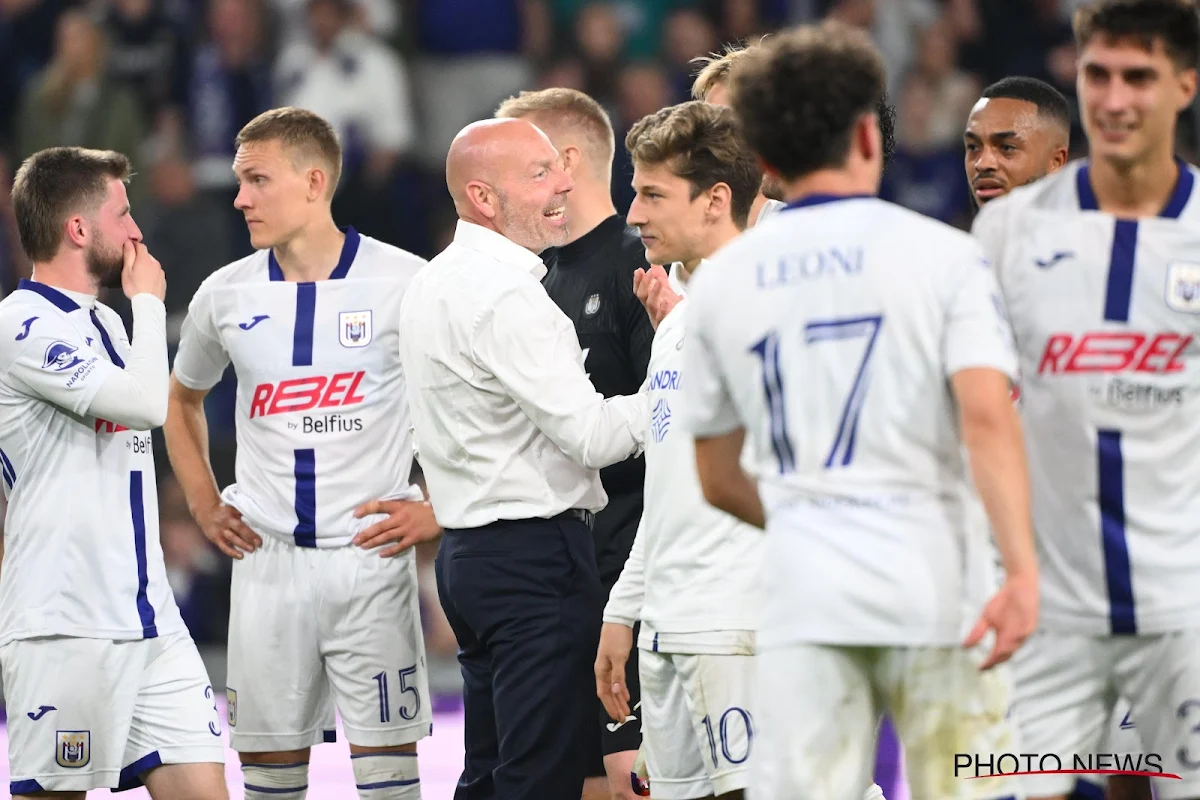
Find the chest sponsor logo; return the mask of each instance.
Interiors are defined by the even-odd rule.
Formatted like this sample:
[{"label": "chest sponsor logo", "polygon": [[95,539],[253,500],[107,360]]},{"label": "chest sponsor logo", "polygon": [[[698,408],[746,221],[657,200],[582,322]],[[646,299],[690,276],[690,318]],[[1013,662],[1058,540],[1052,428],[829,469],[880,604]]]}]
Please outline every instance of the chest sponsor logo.
[{"label": "chest sponsor logo", "polygon": [[1185,369],[1184,353],[1193,341],[1193,335],[1174,332],[1151,334],[1129,331],[1101,331],[1075,334],[1067,333],[1056,333],[1049,336],[1038,367],[1038,374],[1079,373],[1114,373],[1173,374]]},{"label": "chest sponsor logo", "polygon": [[343,347],[353,348],[364,347],[372,341],[372,314],[370,310],[361,311],[339,312],[339,341]]},{"label": "chest sponsor logo", "polygon": [[250,418],[286,413],[310,411],[315,408],[336,408],[361,404],[367,398],[357,392],[365,375],[364,371],[338,373],[331,376],[317,375],[259,384],[255,387],[251,402]]},{"label": "chest sponsor logo", "polygon": [[1200,313],[1200,264],[1182,263],[1177,262],[1169,264],[1167,272],[1166,295],[1166,304],[1173,310],[1188,313]]}]

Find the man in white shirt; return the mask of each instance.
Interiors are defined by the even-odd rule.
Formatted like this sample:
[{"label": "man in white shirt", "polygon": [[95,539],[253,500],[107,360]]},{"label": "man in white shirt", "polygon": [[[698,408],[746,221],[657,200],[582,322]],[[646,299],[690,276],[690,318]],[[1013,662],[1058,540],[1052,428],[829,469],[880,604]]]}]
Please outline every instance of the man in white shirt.
[{"label": "man in white shirt", "polygon": [[[644,391],[648,392],[651,435],[646,442],[645,506],[632,551],[607,603],[595,668],[597,694],[616,722],[629,715],[625,674],[637,620],[644,751],[654,796],[669,800],[715,797],[740,797],[747,784],[755,708],[752,698],[754,640],[762,598],[757,591],[761,532],[708,505],[699,491],[692,438],[674,422],[684,381],[685,299],[657,327]],[[624,142],[633,160],[635,197],[627,221],[639,229],[648,262],[671,264],[671,279],[680,294],[708,257],[744,231],[762,176],[730,109],[694,101],[660,110],[634,124]]]},{"label": "man in white shirt", "polygon": [[[973,228],[995,265],[1015,334],[1021,370],[1021,411],[1027,429],[1040,560],[1043,613],[1040,629],[1014,661],[1018,695],[1014,710],[1026,752],[1056,752],[1064,762],[1096,752],[1118,696],[1127,699],[1145,752],[1161,755],[1161,769],[1182,779],[1154,779],[1155,793],[1166,800],[1200,797],[1200,752],[1195,738],[1200,712],[1200,607],[1195,587],[1200,580],[1200,478],[1195,455],[1200,430],[1194,404],[1200,381],[1196,336],[1200,336],[1199,295],[1200,210],[1196,170],[1173,157],[1177,115],[1196,97],[1200,25],[1195,4],[1184,0],[1104,0],[1078,10],[1074,24],[1079,56],[1077,88],[1090,157],[985,205]],[[1071,791],[1071,776],[1030,776],[1024,789],[1031,798],[1060,797]]]},{"label": "man in white shirt", "polygon": [[[751,793],[798,800],[856,800],[869,785],[876,726],[886,711],[902,742],[912,797],[997,798],[1013,794],[1011,777],[964,780],[953,775],[955,753],[997,755],[1017,746],[1005,717],[1010,699],[1004,662],[1036,625],[1037,579],[1020,425],[1008,391],[1016,362],[993,276],[978,244],[961,232],[877,199],[883,152],[875,110],[885,87],[882,60],[864,32],[829,22],[784,33],[755,48],[732,75],[732,101],[746,137],[767,169],[783,179],[790,206],[730,243],[691,281],[680,423],[694,435],[699,482],[709,503],[767,531],[762,576],[766,603],[757,641],[759,707]],[[1008,576],[996,595],[988,528],[974,486],[982,497]],[[745,443],[757,487],[740,462]],[[981,643],[990,628],[997,632],[989,652]]]},{"label": "man in white shirt", "polygon": [[[234,560],[232,577],[227,688],[231,745],[240,755],[248,800],[296,800],[305,796],[311,745],[333,740],[335,705],[349,742],[356,785],[362,800],[396,800],[421,796],[415,743],[430,733],[431,715],[413,543],[434,537],[439,529],[419,488],[409,483],[413,453],[396,330],[400,303],[410,280],[425,263],[418,257],[334,224],[330,205],[341,167],[341,148],[330,123],[309,111],[285,107],[263,113],[239,132],[234,168],[241,188],[234,204],[245,213],[255,253],[218,270],[201,284],[190,305],[174,366],[166,439],[171,460],[193,514],[209,539]],[[204,398],[232,363],[238,377],[236,483],[219,492],[208,460]]]},{"label": "man in white shirt", "polygon": [[[33,276],[0,304],[0,473],[7,502],[0,598],[0,655],[9,729],[10,792],[15,798],[51,795],[81,799],[89,789],[146,787],[155,800],[223,800],[227,798],[219,717],[207,671],[182,620],[168,584],[159,537],[155,468],[150,433],[166,417],[168,380],[163,271],[147,251],[130,212],[125,186],[130,174],[130,162],[120,153],[55,147],[32,155],[15,174],[12,200],[22,246],[33,265]],[[135,331],[130,342],[118,314],[97,301],[98,289],[121,287],[132,304]]]},{"label": "man in white shirt", "polygon": [[525,120],[499,119],[470,124],[455,139],[446,160],[447,183],[460,218],[453,243],[414,278],[401,306],[400,345],[418,449],[435,514],[445,529],[436,565],[442,605],[459,641],[466,707],[466,759],[456,798],[579,797],[590,761],[587,728],[596,724],[592,669],[604,601],[588,524],[607,501],[597,470],[640,452],[647,422],[644,396],[603,398],[588,380],[574,327],[539,283],[546,269],[537,253],[567,241],[565,198],[573,186],[546,134]]}]

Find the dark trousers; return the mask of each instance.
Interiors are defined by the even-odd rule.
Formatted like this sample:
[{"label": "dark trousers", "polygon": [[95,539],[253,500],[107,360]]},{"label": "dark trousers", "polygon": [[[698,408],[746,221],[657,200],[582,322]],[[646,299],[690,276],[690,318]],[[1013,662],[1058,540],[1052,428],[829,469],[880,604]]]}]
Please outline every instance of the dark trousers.
[{"label": "dark trousers", "polygon": [[445,531],[435,565],[440,600],[459,644],[465,706],[465,762],[454,800],[533,800],[578,800],[589,764],[588,744],[596,724],[594,663],[604,603],[589,528],[573,518],[561,517],[551,520],[501,521],[478,529]]}]

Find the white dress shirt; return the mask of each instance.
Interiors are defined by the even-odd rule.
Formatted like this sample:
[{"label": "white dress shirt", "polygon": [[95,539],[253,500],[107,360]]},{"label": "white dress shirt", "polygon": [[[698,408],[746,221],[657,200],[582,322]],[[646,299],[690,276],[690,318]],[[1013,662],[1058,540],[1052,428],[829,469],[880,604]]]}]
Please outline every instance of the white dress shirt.
[{"label": "white dress shirt", "polygon": [[582,352],[572,323],[551,300],[540,283],[546,270],[540,257],[491,230],[460,220],[453,243],[415,276],[401,305],[400,354],[406,374],[417,449],[435,514],[445,529],[475,528],[503,519],[547,518],[574,507],[597,512],[608,503],[597,470],[641,452],[649,416],[644,394],[604,399],[585,375]]}]

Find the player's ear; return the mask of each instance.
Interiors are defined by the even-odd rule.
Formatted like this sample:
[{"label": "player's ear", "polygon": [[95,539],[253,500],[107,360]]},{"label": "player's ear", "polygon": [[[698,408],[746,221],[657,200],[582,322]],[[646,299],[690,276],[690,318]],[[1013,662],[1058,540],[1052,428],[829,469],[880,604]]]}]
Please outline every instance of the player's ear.
[{"label": "player's ear", "polygon": [[731,214],[732,192],[728,184],[724,182],[718,182],[707,191],[708,201],[708,206],[705,213],[714,221]]},{"label": "player's ear", "polygon": [[575,172],[579,167],[582,157],[579,148],[573,145],[569,145],[564,147],[560,153],[560,160],[563,170],[569,176],[573,177]]},{"label": "player's ear", "polygon": [[879,126],[878,117],[873,113],[861,115],[856,123],[854,135],[854,146],[858,149],[864,160],[869,162],[882,158],[882,137]]},{"label": "player's ear", "polygon": [[73,215],[68,218],[64,227],[64,232],[65,240],[72,245],[79,248],[86,248],[90,234],[89,223],[87,219],[82,215]]},{"label": "player's ear", "polygon": [[1179,71],[1178,78],[1182,96],[1181,101],[1177,109],[1180,112],[1190,106],[1195,98],[1197,90],[1197,69],[1188,68]]},{"label": "player's ear", "polygon": [[306,195],[309,202],[313,202],[320,198],[324,198],[328,181],[326,171],[318,167],[310,167],[306,172],[306,182],[307,184]]}]

